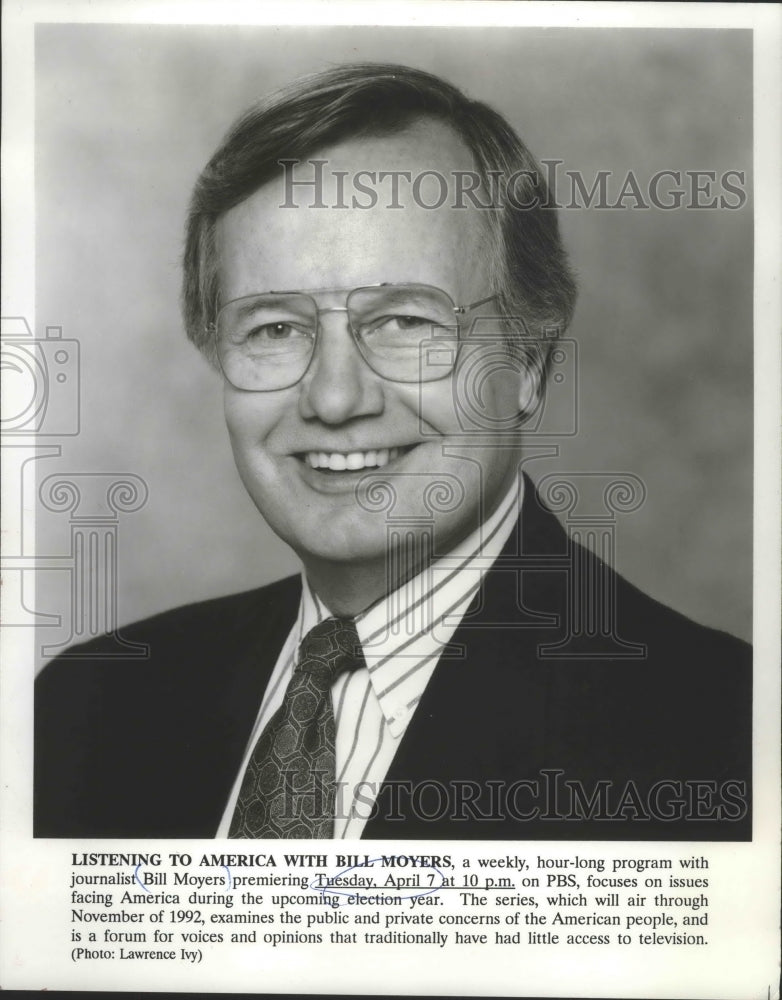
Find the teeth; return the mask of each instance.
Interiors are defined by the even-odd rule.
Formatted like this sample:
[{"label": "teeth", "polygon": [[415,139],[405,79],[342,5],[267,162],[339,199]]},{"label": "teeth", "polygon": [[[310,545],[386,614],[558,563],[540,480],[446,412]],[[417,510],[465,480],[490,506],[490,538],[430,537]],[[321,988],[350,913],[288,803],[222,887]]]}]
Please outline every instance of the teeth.
[{"label": "teeth", "polygon": [[334,471],[355,471],[367,468],[381,468],[401,455],[401,450],[398,446],[388,449],[381,449],[364,452],[339,453],[311,452],[306,453],[305,458],[307,464],[313,469],[328,469]]}]

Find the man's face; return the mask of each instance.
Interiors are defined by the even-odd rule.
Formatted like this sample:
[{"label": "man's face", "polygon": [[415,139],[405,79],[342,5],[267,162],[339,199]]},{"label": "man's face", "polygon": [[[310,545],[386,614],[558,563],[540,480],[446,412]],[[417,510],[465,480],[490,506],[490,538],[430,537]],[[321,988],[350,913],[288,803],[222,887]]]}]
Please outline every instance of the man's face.
[{"label": "man's face", "polygon": [[[477,389],[488,428],[518,412],[521,399],[535,391],[529,377],[510,364],[497,364],[501,337],[499,322],[489,344],[464,346],[455,372],[437,381],[412,384],[384,380],[365,363],[351,336],[344,311],[322,314],[318,344],[306,375],[290,388],[264,392],[240,391],[225,383],[225,413],[237,467],[251,497],[271,527],[308,563],[357,563],[385,565],[389,524],[400,520],[424,525],[434,516],[436,553],[445,552],[482,522],[508,488],[518,465],[518,451],[506,438],[465,435],[459,418],[460,396],[467,392],[474,408]],[[422,283],[445,290],[457,305],[467,305],[492,294],[486,221],[475,207],[453,208],[452,196],[436,211],[421,207],[420,202],[436,202],[438,188],[422,187],[416,204],[403,180],[396,210],[385,186],[374,208],[312,208],[312,189],[294,189],[295,208],[286,206],[282,179],[268,183],[221,218],[216,229],[222,302],[264,291],[318,290],[313,295],[321,309],[344,306],[347,292],[354,287],[387,283]],[[453,171],[473,169],[470,154],[451,130],[435,122],[419,123],[394,136],[350,139],[311,157],[325,160],[323,199],[328,206],[351,201],[356,171],[437,170],[453,185]],[[451,502],[438,502],[437,482],[455,493]],[[373,503],[382,494],[370,488],[381,482],[391,484],[385,502]],[[493,301],[466,318],[494,316]],[[343,197],[336,189],[338,171],[347,171]],[[313,177],[313,168],[305,161],[296,177]],[[483,357],[492,372],[483,382],[479,374]]]}]

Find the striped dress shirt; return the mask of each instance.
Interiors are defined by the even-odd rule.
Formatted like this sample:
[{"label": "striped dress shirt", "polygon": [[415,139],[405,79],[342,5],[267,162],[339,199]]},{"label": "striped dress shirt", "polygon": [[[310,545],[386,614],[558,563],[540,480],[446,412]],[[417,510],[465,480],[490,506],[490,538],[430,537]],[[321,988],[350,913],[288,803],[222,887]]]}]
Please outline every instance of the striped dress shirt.
[{"label": "striped dress shirt", "polygon": [[[334,838],[359,838],[397,749],[441,655],[480,586],[483,577],[502,550],[520,514],[523,497],[523,480],[518,479],[483,525],[452,550],[398,588],[356,616],[355,621],[367,666],[338,677],[331,690],[336,727],[336,766],[337,786]],[[332,614],[310,587],[304,573],[298,617],[278,657],[216,837],[227,837],[244,773],[257,740],[280,705],[292,676],[302,638],[317,624]]]}]

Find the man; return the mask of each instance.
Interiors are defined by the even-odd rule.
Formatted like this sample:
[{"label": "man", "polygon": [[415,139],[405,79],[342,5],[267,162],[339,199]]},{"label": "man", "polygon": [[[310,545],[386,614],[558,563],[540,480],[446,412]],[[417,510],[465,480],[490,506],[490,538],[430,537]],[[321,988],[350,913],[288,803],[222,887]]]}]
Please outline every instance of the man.
[{"label": "man", "polygon": [[542,405],[549,351],[570,320],[575,295],[548,190],[534,159],[500,116],[434,77],[405,67],[361,65],[332,70],[296,85],[240,118],[197,181],[188,222],[183,302],[188,335],[224,376],[226,421],[239,474],[264,519],[302,558],[303,575],[252,592],[175,610],[126,629],[127,638],[149,644],[150,659],[141,665],[103,661],[100,639],[51,664],[37,682],[35,831],[38,836],[744,839],[750,836],[750,659],[745,644],[690,622],[638,592],[565,534],[524,473],[525,431]]}]

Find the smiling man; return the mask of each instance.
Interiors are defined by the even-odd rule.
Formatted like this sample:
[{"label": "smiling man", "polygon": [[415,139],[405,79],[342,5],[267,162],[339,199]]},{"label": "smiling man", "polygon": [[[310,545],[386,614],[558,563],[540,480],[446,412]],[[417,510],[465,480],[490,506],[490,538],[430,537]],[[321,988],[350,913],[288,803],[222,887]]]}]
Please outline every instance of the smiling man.
[{"label": "smiling man", "polygon": [[[188,221],[183,302],[188,335],[224,378],[226,421],[239,474],[261,515],[302,559],[302,575],[259,590],[168,612],[124,631],[151,649],[143,665],[105,661],[101,639],[71,651],[41,674],[36,709],[36,833],[40,836],[91,836],[740,839],[750,836],[749,650],[731,637],[700,627],[642,595],[567,536],[522,473],[525,427],[543,404],[547,356],[571,317],[575,295],[549,194],[537,163],[500,115],[429,74],[399,66],[357,65],[309,78],[242,115],[198,179]],[[575,605],[585,594],[588,620],[580,623]]]}]

